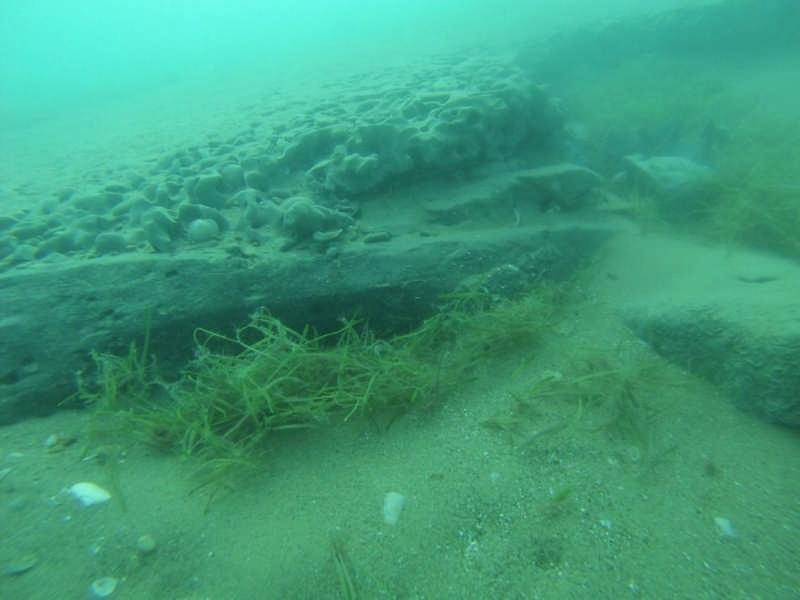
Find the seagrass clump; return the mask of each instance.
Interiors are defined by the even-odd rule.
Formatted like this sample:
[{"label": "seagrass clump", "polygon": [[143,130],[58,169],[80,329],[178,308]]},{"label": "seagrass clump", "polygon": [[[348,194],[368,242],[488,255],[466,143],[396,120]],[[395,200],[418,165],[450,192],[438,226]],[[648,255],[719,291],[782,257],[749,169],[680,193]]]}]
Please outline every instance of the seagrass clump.
[{"label": "seagrass clump", "polygon": [[81,398],[106,420],[98,429],[107,432],[132,431],[149,442],[168,449],[178,448],[184,455],[199,455],[209,458],[249,458],[257,455],[276,432],[310,428],[367,417],[383,429],[414,406],[429,406],[440,399],[479,364],[535,340],[552,319],[556,295],[538,292],[513,301],[470,291],[443,298],[443,307],[411,332],[379,340],[362,321],[346,319],[337,330],[320,334],[309,327],[296,331],[266,311],[257,311],[248,324],[229,335],[203,328],[194,330],[195,357],[175,382],[165,383],[155,374],[154,359],[147,357],[148,335],[141,353],[133,343],[127,356],[93,354],[97,367],[96,385],[82,387]]}]

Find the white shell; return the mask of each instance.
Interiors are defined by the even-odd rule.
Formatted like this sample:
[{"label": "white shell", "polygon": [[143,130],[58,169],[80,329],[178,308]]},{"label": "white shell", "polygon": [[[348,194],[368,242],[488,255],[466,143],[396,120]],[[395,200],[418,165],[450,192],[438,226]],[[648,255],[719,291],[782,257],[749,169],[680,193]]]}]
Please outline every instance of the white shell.
[{"label": "white shell", "polygon": [[385,523],[392,526],[397,524],[401,513],[405,503],[405,498],[402,494],[395,492],[390,492],[385,495],[382,512]]},{"label": "white shell", "polygon": [[92,582],[89,589],[92,596],[96,598],[107,598],[114,592],[117,586],[118,580],[113,577],[103,577]]},{"label": "white shell", "polygon": [[724,537],[731,538],[737,538],[737,533],[732,523],[729,519],[722,517],[718,516],[714,518],[714,522],[720,535]]},{"label": "white shell", "polygon": [[94,483],[88,482],[80,482],[73,485],[68,489],[68,493],[84,506],[88,506],[105,503],[110,500],[111,494],[107,491]]}]

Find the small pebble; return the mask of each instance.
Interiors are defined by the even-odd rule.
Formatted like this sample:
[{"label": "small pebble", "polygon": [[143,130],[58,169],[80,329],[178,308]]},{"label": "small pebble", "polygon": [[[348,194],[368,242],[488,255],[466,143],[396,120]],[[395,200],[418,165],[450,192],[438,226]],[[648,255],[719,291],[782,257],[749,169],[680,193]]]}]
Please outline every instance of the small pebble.
[{"label": "small pebble", "polygon": [[144,555],[152,553],[156,548],[156,542],[152,535],[148,534],[145,534],[140,536],[137,540],[136,546],[139,552]]},{"label": "small pebble", "polygon": [[386,231],[377,231],[365,234],[363,240],[364,243],[376,243],[387,242],[391,240],[392,236],[390,232]]},{"label": "small pebble", "polygon": [[7,574],[12,575],[20,575],[32,569],[38,562],[38,556],[32,553],[28,553],[17,556],[13,558],[6,564],[4,569]]},{"label": "small pebble", "polygon": [[122,253],[127,249],[128,243],[124,235],[117,232],[104,232],[99,234],[95,237],[94,244],[94,248],[98,254],[102,255],[109,254]]},{"label": "small pebble", "polygon": [[312,239],[316,242],[324,243],[332,241],[338,238],[342,234],[343,230],[342,228],[330,231],[317,231],[312,234]]},{"label": "small pebble", "polygon": [[194,242],[203,242],[212,240],[219,235],[219,226],[213,219],[200,218],[192,221],[189,225],[187,231],[187,237]]},{"label": "small pebble", "polygon": [[44,449],[49,453],[54,453],[63,451],[73,444],[77,439],[75,436],[63,434],[51,434],[46,439],[43,444]]}]

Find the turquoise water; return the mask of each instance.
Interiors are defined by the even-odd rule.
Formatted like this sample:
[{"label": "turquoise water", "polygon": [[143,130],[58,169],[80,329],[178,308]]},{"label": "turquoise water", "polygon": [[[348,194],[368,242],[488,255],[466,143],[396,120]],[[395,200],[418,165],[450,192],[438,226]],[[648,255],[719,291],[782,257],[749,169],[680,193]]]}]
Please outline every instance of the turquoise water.
[{"label": "turquoise water", "polygon": [[77,102],[102,101],[119,94],[139,94],[177,78],[201,78],[211,84],[234,71],[251,70],[257,73],[275,71],[288,78],[295,70],[325,70],[334,65],[348,69],[400,63],[415,55],[514,42],[598,19],[702,2],[651,1],[644,10],[638,2],[609,1],[602,3],[574,0],[560,8],[544,2],[497,1],[369,2],[332,2],[308,0],[297,2],[260,2],[241,0],[229,3],[184,1],[166,2],[108,2],[97,1],[63,2],[42,0],[31,3],[4,3],[0,25],[2,45],[0,108],[4,123],[30,111],[61,111]]}]

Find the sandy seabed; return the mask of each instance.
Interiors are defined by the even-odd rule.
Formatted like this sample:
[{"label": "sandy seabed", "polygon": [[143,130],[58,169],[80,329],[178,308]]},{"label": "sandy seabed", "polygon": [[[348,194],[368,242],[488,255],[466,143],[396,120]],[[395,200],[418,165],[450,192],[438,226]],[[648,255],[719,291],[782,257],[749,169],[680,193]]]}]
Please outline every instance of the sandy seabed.
[{"label": "sandy seabed", "polygon": [[[120,580],[114,598],[347,598],[338,576],[335,547],[341,551],[358,594],[362,598],[534,598],[595,597],[790,598],[800,585],[797,569],[800,475],[796,433],[757,420],[736,410],[704,383],[662,361],[611,321],[601,307],[587,303],[559,322],[541,343],[486,363],[473,379],[428,411],[413,411],[384,432],[367,421],[275,436],[266,456],[244,477],[231,479],[231,486],[198,488],[197,464],[126,441],[98,447],[89,412],[66,412],[0,429],[0,467],[9,470],[0,483],[2,545],[0,561],[8,566],[33,555],[37,563],[27,572],[0,578],[5,598],[82,597],[94,579],[109,576]],[[564,397],[537,397],[531,390],[543,374],[571,375],[588,362],[621,358],[655,375],[637,378],[631,389],[647,414],[647,440],[609,428],[609,407],[599,400],[580,407]],[[63,491],[78,481],[90,481],[114,491],[111,502],[84,508]],[[380,509],[387,492],[404,494],[406,502],[396,526],[385,524]],[[511,431],[491,425],[519,413],[522,402],[527,417]],[[158,545],[150,555],[137,550],[137,539],[152,534]],[[56,451],[45,446],[50,435],[76,441]]]}]

